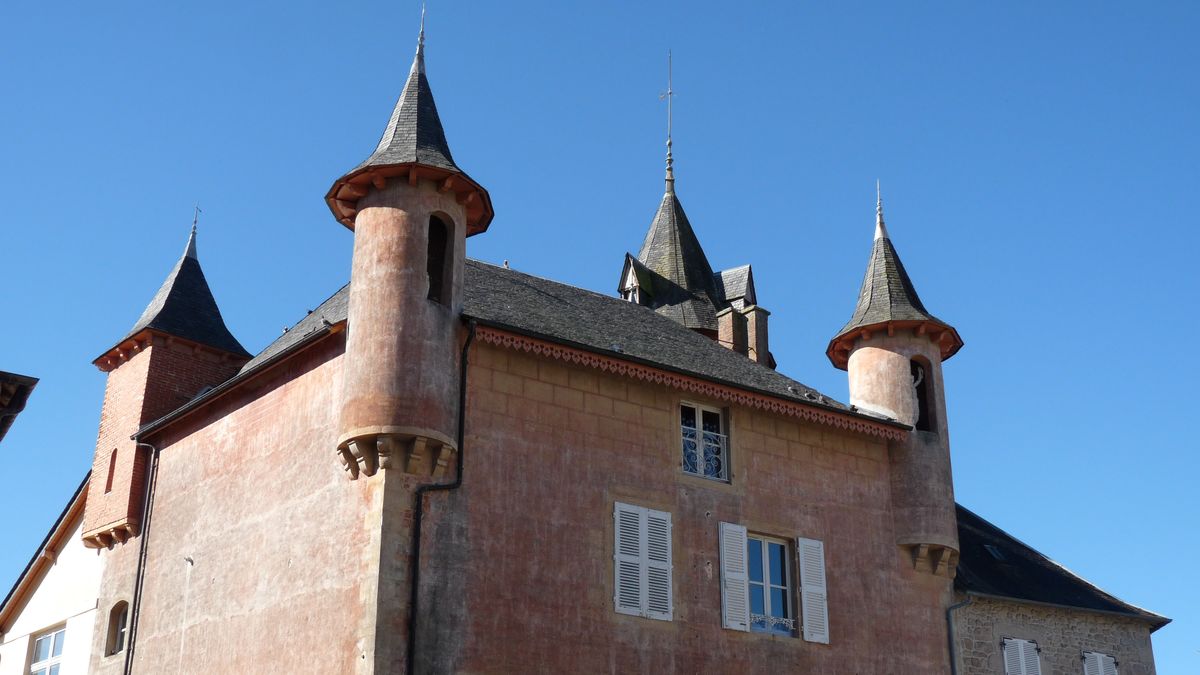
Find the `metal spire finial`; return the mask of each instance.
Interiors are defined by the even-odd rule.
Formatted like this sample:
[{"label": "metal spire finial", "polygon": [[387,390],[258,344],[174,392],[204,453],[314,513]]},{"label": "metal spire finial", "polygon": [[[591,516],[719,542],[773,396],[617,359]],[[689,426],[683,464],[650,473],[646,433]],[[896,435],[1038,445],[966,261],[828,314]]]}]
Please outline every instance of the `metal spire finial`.
[{"label": "metal spire finial", "polygon": [[197,258],[196,247],[196,238],[198,218],[201,212],[197,203],[194,208],[194,216],[188,241],[185,250],[184,257]]},{"label": "metal spire finial", "polygon": [[425,28],[425,23],[426,9],[424,1],[421,7],[421,16],[417,50],[413,65],[413,70],[420,73],[425,73],[424,56]]},{"label": "metal spire finial", "polygon": [[674,94],[672,86],[672,57],[671,50],[668,50],[668,87],[665,94],[660,95],[660,99],[666,98],[668,105],[668,123],[666,147],[666,193],[674,193],[674,181],[672,147],[673,98]]},{"label": "metal spire finial", "polygon": [[874,239],[888,238],[888,234],[884,222],[880,183],[877,178],[877,196],[876,219],[876,227]]}]

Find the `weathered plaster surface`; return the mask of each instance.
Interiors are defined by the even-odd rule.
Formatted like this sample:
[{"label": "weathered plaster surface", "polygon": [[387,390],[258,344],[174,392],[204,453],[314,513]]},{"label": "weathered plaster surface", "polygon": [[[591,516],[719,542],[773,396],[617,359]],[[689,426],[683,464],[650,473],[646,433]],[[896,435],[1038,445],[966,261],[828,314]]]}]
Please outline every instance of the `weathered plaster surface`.
[{"label": "weathered plaster surface", "polygon": [[[370,553],[371,534],[380,528],[373,486],[347,480],[334,454],[340,386],[341,340],[333,337],[176,428],[191,431],[185,436],[156,438],[161,454],[134,666],[138,673],[188,673],[255,672],[268,663],[274,673],[347,673],[361,670],[373,639],[367,618],[377,567]],[[131,599],[139,537],[108,552],[100,607]],[[104,662],[93,649],[92,672],[119,672],[121,664]]]},{"label": "weathered plaster surface", "polygon": [[[727,485],[681,474],[678,405],[681,397],[668,389],[483,344],[473,350],[470,372],[464,485],[460,491],[430,496],[422,602],[419,652],[425,672],[618,672],[627,673],[768,671],[890,673],[944,672],[948,668],[943,608],[949,597],[949,579],[913,572],[896,547],[892,519],[887,449],[884,442],[743,408],[729,410],[733,481]],[[830,645],[725,630],[721,627],[718,522],[742,522],[754,532],[788,538],[806,536],[826,542],[832,639]],[[616,614],[613,609],[612,512],[616,500],[672,512],[673,529],[675,621],[664,622]]]}]

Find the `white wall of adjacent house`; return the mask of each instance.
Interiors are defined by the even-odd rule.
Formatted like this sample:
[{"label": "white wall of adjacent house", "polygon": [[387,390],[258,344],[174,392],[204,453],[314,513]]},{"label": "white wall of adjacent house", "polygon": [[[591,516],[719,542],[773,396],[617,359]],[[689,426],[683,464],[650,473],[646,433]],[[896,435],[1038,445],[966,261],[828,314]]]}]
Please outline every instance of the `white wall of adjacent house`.
[{"label": "white wall of adjacent house", "polygon": [[77,518],[73,528],[55,555],[53,564],[46,567],[20,600],[20,606],[0,644],[0,675],[29,675],[35,641],[39,636],[64,628],[60,656],[47,659],[59,663],[58,675],[86,675],[96,621],[97,601],[103,561],[97,551],[84,547],[80,536],[81,518]]}]

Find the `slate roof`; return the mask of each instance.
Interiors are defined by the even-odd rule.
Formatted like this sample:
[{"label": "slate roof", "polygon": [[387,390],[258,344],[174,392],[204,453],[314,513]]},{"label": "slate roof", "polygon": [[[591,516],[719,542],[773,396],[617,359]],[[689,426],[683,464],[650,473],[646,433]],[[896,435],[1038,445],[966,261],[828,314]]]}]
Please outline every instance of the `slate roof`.
[{"label": "slate roof", "polygon": [[[470,259],[466,261],[463,314],[484,324],[620,358],[640,362],[753,391],[879,421],[878,417],[850,411],[847,406],[801,383],[726,348],[651,309],[616,298]],[[347,318],[349,288],[347,284],[242,368],[240,378],[277,354],[282,354],[321,328],[325,321],[335,324]]]},{"label": "slate roof", "polygon": [[743,309],[747,306],[756,304],[756,300],[751,267],[749,264],[719,272],[714,275],[714,283],[720,296],[728,303],[733,305],[737,309]]},{"label": "slate roof", "polygon": [[459,173],[463,173],[453,161],[425,71],[423,33],[406,82],[383,134],[374,152],[350,173],[371,166],[382,166],[414,163]]},{"label": "slate roof", "polygon": [[648,231],[637,258],[644,265],[668,283],[650,299],[649,306],[689,328],[717,331],[716,312],[727,304],[716,286],[712,269],[677,196],[668,181],[668,188]]},{"label": "slate roof", "polygon": [[838,333],[835,339],[862,328],[894,321],[926,321],[949,327],[946,323],[935,317],[926,310],[889,237],[880,212],[871,255],[853,315]]},{"label": "slate roof", "polygon": [[960,555],[955,583],[957,589],[978,594],[1124,615],[1147,621],[1156,629],[1168,623],[1169,619],[1124,602],[1106,593],[964,507],[956,504],[960,550]]},{"label": "slate roof", "polygon": [[196,253],[196,233],[193,227],[184,253],[134,326],[118,344],[146,329],[152,329],[240,356],[251,356],[227,329],[207,282]]},{"label": "slate roof", "polygon": [[39,380],[35,378],[7,372],[0,371],[0,441],[2,441],[18,414],[23,411],[30,395]]}]

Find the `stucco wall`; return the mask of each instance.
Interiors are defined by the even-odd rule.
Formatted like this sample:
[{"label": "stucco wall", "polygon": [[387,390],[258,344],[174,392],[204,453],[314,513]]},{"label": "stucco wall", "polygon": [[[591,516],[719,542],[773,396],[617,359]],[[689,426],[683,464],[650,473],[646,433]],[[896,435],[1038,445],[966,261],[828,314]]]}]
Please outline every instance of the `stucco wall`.
[{"label": "stucco wall", "polygon": [[[373,579],[371,533],[380,527],[371,485],[349,481],[334,455],[342,341],[335,336],[177,427],[191,431],[187,436],[151,439],[162,447],[153,515],[148,535],[147,567],[134,663],[137,673],[215,673],[256,672],[267,663],[275,673],[349,673],[363,660],[362,620]],[[109,559],[100,606],[106,608],[131,597],[140,537],[104,553]],[[120,659],[94,656],[93,672],[119,672]],[[92,653],[100,654],[99,637]]]},{"label": "stucco wall", "polygon": [[1041,669],[1044,675],[1083,675],[1082,651],[1097,651],[1116,657],[1119,675],[1151,675],[1155,673],[1149,626],[1143,621],[1110,615],[983,598],[973,598],[972,604],[955,611],[956,641],[961,675],[995,675],[1004,673],[1001,641],[1005,638],[1017,638],[1036,641],[1040,648]]},{"label": "stucco wall", "polygon": [[[431,495],[423,572],[419,659],[426,672],[561,672],[684,673],[755,672],[942,673],[948,668],[943,607],[950,594],[948,579],[912,572],[895,543],[885,442],[744,408],[729,409],[733,481],[727,485],[681,474],[678,405],[681,399],[709,403],[659,386],[479,343],[473,350],[470,373],[464,485],[460,491]],[[801,536],[824,540],[828,566],[830,645],[722,629],[717,525],[723,521],[743,524],[753,532],[789,538]],[[614,500],[670,511],[673,519],[674,621],[666,622],[616,614],[613,608],[613,506]]]},{"label": "stucco wall", "polygon": [[81,537],[82,518],[77,518],[73,528],[56,557],[54,564],[48,568],[12,623],[0,646],[0,675],[26,675],[32,637],[66,624],[60,675],[83,675],[87,673],[96,605],[103,563],[97,552],[84,547]]}]

